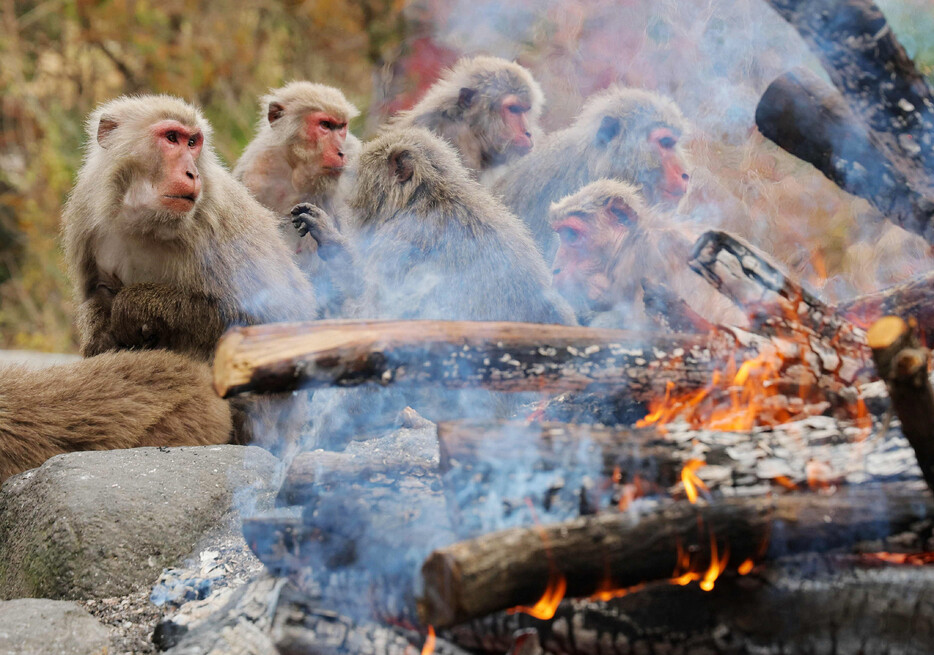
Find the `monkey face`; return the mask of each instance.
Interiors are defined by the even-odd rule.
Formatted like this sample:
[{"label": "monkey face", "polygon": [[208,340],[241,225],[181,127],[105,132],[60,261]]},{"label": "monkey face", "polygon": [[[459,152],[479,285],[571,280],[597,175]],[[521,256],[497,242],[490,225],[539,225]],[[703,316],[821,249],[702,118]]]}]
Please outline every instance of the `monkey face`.
[{"label": "monkey face", "polygon": [[161,209],[173,214],[186,214],[193,210],[201,193],[202,186],[197,163],[204,141],[202,132],[196,127],[186,125],[174,120],[162,120],[152,125],[151,130],[161,162],[161,177],[156,184],[156,201]]}]

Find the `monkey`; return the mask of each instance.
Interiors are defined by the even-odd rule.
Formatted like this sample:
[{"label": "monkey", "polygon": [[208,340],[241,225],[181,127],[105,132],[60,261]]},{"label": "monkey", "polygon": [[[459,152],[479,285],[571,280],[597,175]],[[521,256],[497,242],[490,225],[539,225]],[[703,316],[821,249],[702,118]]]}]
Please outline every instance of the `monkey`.
[{"label": "monkey", "polygon": [[38,466],[53,455],[82,450],[99,450],[148,446],[193,446],[228,443],[231,437],[231,413],[227,404],[213,392],[210,367],[177,353],[155,350],[109,352],[71,363],[36,369],[14,364],[0,367],[0,480]]},{"label": "monkey", "polygon": [[644,279],[665,285],[686,304],[697,328],[725,322],[743,326],[747,321],[741,312],[689,268],[687,263],[695,240],[689,229],[655,213],[645,202],[634,185],[617,180],[600,179],[551,205],[549,217],[551,225],[560,239],[553,267],[553,286],[569,301],[581,323],[597,327],[656,329],[657,325],[651,321],[645,307]]},{"label": "monkey", "polygon": [[279,219],[280,230],[299,267],[313,285],[326,317],[338,315],[344,298],[353,291],[342,284],[344,278],[334,275],[335,267],[321,264],[314,239],[300,239],[289,220],[289,210],[300,202],[314,203],[328,213],[339,229],[347,225],[346,211],[339,197],[339,180],[354,154],[360,150],[360,142],[348,130],[348,122],[360,114],[358,110],[337,88],[306,81],[294,81],[263,96],[260,100],[260,113],[255,136],[234,167],[233,173],[263,205],[272,210]]},{"label": "monkey", "polygon": [[230,326],[279,321],[316,319],[318,311],[313,289],[296,266],[277,231],[277,220],[221,165],[211,145],[211,127],[196,107],[167,95],[116,98],[93,111],[87,123],[88,141],[84,161],[63,211],[63,237],[66,257],[78,296],[77,324],[83,356],[92,356],[108,350],[130,348],[169,348],[209,362],[220,334]]},{"label": "monkey", "polygon": [[389,124],[396,127],[422,126],[449,141],[458,151],[465,166],[483,182],[491,176],[484,175],[526,155],[533,149],[533,140],[540,131],[538,122],[544,103],[544,94],[530,72],[524,66],[497,57],[480,56],[472,58],[462,58],[446,71],[415,106],[391,119]]},{"label": "monkey", "polygon": [[493,189],[511,210],[527,223],[546,261],[552,261],[557,247],[557,242],[548,220],[549,207],[551,203],[600,178],[619,179],[640,186],[640,192],[650,206],[658,212],[671,213],[686,193],[689,181],[681,139],[688,126],[674,102],[649,91],[615,86],[589,98],[571,126],[548,135],[540,146],[508,168],[499,179]]},{"label": "monkey", "polygon": [[[576,324],[571,308],[550,287],[550,275],[525,226],[475,180],[471,178],[452,146],[425,128],[391,128],[363,146],[356,167],[353,186],[346,199],[358,225],[354,241],[365,288],[350,314],[368,318],[512,321]],[[298,205],[293,211],[293,220],[300,232],[315,224],[321,213],[310,205]]]}]

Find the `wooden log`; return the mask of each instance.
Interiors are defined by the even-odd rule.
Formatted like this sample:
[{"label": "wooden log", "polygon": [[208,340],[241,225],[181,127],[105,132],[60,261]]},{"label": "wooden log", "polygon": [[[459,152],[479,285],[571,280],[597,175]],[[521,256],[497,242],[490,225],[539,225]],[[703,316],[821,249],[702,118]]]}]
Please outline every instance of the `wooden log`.
[{"label": "wooden log", "polygon": [[920,179],[911,181],[929,184],[934,170],[934,94],[897,39],[879,8],[870,0],[767,0],[768,4],[797,30],[827,72],[834,85],[892,156],[906,165],[906,169],[918,169]]},{"label": "wooden log", "polygon": [[643,291],[643,301],[647,315],[669,332],[682,333],[707,333],[716,328],[714,325],[695,312],[683,299],[662,283],[656,282],[643,278],[641,284]]},{"label": "wooden log", "polygon": [[768,498],[723,499],[711,504],[675,503],[649,515],[636,518],[627,514],[605,514],[542,527],[513,528],[435,550],[422,564],[422,596],[417,600],[421,621],[443,628],[515,606],[533,606],[555,580],[564,579],[567,597],[587,597],[608,589],[623,589],[650,581],[665,580],[690,572],[703,576],[718,562],[734,568],[747,560],[757,561],[806,552],[823,552],[850,547],[861,541],[883,539],[934,513],[934,502],[925,493],[903,488],[884,491],[880,488],[831,495],[793,494]]},{"label": "wooden log", "polygon": [[581,327],[500,322],[394,321],[322,321],[318,322],[251,326],[229,330],[219,343],[214,363],[214,387],[223,398],[250,391],[269,393],[330,386],[354,386],[368,383],[418,386],[439,385],[450,388],[480,387],[498,391],[538,391],[549,392],[611,390],[641,399],[663,396],[669,380],[680,389],[699,389],[708,383],[714,370],[728,360],[741,361],[756,350],[727,331],[714,336],[649,334]]},{"label": "wooden log", "polygon": [[923,345],[934,345],[934,271],[913,278],[903,283],[872,293],[854,298],[839,305],[838,311],[856,325],[867,329],[877,320],[887,315],[894,315],[906,320],[912,319],[917,322]]},{"label": "wooden log", "polygon": [[934,195],[922,185],[914,182],[903,170],[907,165],[893,159],[894,155],[877,143],[877,138],[855,115],[836,91],[806,69],[796,69],[777,78],[765,91],[756,109],[756,125],[762,134],[790,153],[811,164],[843,190],[868,200],[888,219],[905,229],[920,235],[930,243],[934,243]]},{"label": "wooden log", "polygon": [[924,478],[930,488],[934,493],[934,394],[929,375],[929,350],[920,348],[912,329],[901,318],[889,316],[879,319],[870,329],[866,337],[880,376],[885,382],[892,402],[892,406],[901,423],[902,431],[914,450]]}]

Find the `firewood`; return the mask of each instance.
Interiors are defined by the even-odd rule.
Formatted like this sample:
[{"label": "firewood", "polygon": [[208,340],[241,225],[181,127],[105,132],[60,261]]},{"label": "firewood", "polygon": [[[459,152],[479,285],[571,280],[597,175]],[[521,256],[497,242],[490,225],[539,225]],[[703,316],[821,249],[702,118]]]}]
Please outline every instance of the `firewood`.
[{"label": "firewood", "polygon": [[756,109],[756,125],[762,134],[790,153],[811,164],[843,190],[868,200],[888,219],[905,229],[920,235],[930,243],[934,243],[934,196],[921,185],[913,184],[904,171],[910,164],[900,164],[892,153],[879,145],[877,136],[869,130],[849,108],[841,96],[814,74],[804,69],[797,69],[778,78],[765,91]]},{"label": "firewood", "polygon": [[331,386],[353,386],[368,383],[418,386],[437,385],[452,388],[480,387],[498,391],[538,391],[549,392],[611,390],[643,399],[663,396],[669,381],[684,390],[704,388],[716,368],[728,360],[756,353],[731,331],[716,336],[644,334],[625,331],[551,325],[497,322],[419,321],[333,321],[264,325],[229,330],[219,343],[214,364],[214,386],[223,398],[250,391],[268,393]]},{"label": "firewood", "polygon": [[550,585],[564,579],[567,597],[587,597],[609,589],[623,589],[647,582],[674,578],[690,571],[703,576],[717,559],[733,569],[748,560],[759,561],[800,553],[822,552],[851,547],[862,541],[884,539],[933,514],[934,502],[925,494],[903,487],[896,489],[874,488],[831,495],[797,494],[770,497],[721,499],[712,504],[674,503],[654,513],[638,517],[623,513],[603,514],[552,525],[507,529],[433,551],[422,565],[422,594],[418,601],[419,616],[428,624],[445,627],[516,606],[534,606]]},{"label": "firewood", "polygon": [[893,158],[906,165],[904,172],[916,167],[922,175],[911,182],[929,185],[934,166],[934,94],[901,45],[879,8],[870,0],[767,0],[768,4],[797,30],[811,50],[818,58],[835,86],[843,95],[849,105],[872,130],[877,141],[883,144]]},{"label": "firewood", "polygon": [[716,327],[698,314],[679,296],[664,284],[643,278],[641,284],[643,291],[643,300],[646,312],[650,318],[671,332],[692,333],[708,333]]},{"label": "firewood", "polygon": [[874,323],[866,336],[880,376],[885,381],[892,402],[892,406],[901,423],[902,431],[914,450],[924,478],[930,488],[934,493],[934,394],[929,375],[929,351],[919,346],[913,331],[905,321],[898,317],[886,316]]},{"label": "firewood", "polygon": [[896,315],[906,320],[911,319],[917,321],[923,344],[934,344],[934,273],[929,272],[917,276],[901,284],[886,288],[876,292],[856,297],[839,305],[838,311],[855,324],[867,329],[877,320],[886,315]]}]

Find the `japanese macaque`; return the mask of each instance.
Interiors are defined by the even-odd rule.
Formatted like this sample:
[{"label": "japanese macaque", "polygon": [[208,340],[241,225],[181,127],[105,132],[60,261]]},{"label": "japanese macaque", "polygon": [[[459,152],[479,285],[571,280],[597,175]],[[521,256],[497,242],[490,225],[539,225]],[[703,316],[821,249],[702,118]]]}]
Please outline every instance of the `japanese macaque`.
[{"label": "japanese macaque", "polygon": [[[369,318],[424,318],[454,320],[492,320],[575,324],[572,310],[551,288],[548,270],[524,225],[469,176],[451,146],[424,128],[398,128],[386,132],[365,145],[360,154],[353,187],[347,200],[358,224],[356,243],[366,291],[351,313]],[[293,212],[299,230],[321,217],[311,207],[301,205]]]},{"label": "japanese macaque", "polygon": [[77,320],[82,352],[86,357],[117,348],[166,348],[209,360],[220,335],[229,326],[289,320],[305,320],[317,317],[314,292],[293,261],[278,232],[275,216],[261,205],[222,166],[210,145],[210,127],[197,108],[170,96],[121,97],[93,111],[87,123],[89,138],[85,160],[63,214],[65,252],[80,303]]},{"label": "japanese macaque", "polygon": [[740,311],[689,268],[687,264],[695,238],[684,226],[675,226],[649,209],[634,186],[617,180],[602,179],[594,182],[553,204],[550,211],[550,222],[560,241],[553,267],[553,285],[572,305],[581,323],[599,327],[634,328],[655,328],[646,312],[644,282],[664,285],[688,307],[683,313],[696,316],[695,327],[708,323],[746,324],[746,320]]},{"label": "japanese macaque", "polygon": [[436,82],[413,108],[398,115],[391,124],[398,127],[417,126],[426,128],[448,140],[458,151],[465,166],[477,175],[515,160],[529,153],[539,132],[538,121],[544,101],[543,93],[529,71],[521,65],[499,58],[482,56],[461,59]]},{"label": "japanese macaque", "polygon": [[180,354],[163,351],[107,353],[73,363],[35,370],[20,366],[0,366],[0,480],[39,465],[53,455],[82,450],[98,450],[147,446],[192,446],[227,443],[231,437],[231,413],[227,404],[213,392],[209,367]]},{"label": "japanese macaque", "polygon": [[320,303],[328,315],[335,315],[349,290],[342,285],[342,279],[334,275],[334,267],[321,265],[314,239],[301,239],[290,224],[289,212],[298,202],[314,203],[331,217],[338,229],[346,228],[346,211],[338,196],[338,183],[350,160],[360,150],[360,143],[348,130],[348,122],[360,113],[337,88],[305,81],[295,81],[260,98],[261,114],[255,136],[238,161],[233,173],[261,203],[276,214],[283,237],[300,268],[314,286]]},{"label": "japanese macaque", "polygon": [[686,192],[689,179],[680,140],[685,129],[685,121],[675,103],[652,92],[616,86],[595,95],[586,102],[579,116],[570,127],[551,134],[532,153],[509,168],[497,182],[494,191],[500,194],[508,207],[528,224],[535,240],[547,261],[552,261],[557,245],[548,217],[550,204],[600,178],[619,179],[637,185],[649,205],[659,212],[668,212],[674,209]]}]

